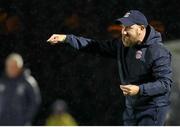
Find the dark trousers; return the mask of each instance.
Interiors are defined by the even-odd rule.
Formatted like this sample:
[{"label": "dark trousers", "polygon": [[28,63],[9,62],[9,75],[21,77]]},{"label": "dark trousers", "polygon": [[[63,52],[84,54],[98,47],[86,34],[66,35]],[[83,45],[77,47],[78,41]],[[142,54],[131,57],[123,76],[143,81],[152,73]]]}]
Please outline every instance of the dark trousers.
[{"label": "dark trousers", "polygon": [[154,125],[163,126],[165,123],[166,115],[169,109],[169,106],[165,106],[163,107],[147,108],[148,109],[139,110],[135,110],[130,108],[126,108],[123,114],[123,117],[124,125],[129,126],[138,126],[136,125],[143,126],[147,125],[152,126],[156,126]]}]

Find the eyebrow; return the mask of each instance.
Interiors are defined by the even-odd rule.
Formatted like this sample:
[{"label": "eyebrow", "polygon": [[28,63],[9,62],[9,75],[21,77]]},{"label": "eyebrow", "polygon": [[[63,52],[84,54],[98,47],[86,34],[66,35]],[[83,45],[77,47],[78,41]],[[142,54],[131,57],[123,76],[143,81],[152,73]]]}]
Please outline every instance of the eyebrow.
[{"label": "eyebrow", "polygon": [[130,26],[126,26],[125,29],[129,29],[133,27]]}]

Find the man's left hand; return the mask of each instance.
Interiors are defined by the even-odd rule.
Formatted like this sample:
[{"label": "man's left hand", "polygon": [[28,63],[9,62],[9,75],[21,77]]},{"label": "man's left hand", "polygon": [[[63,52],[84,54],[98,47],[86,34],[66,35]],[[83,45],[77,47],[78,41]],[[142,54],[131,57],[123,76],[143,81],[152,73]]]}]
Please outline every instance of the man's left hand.
[{"label": "man's left hand", "polygon": [[139,92],[139,88],[140,90],[139,86],[130,84],[126,85],[120,85],[120,89],[122,90],[124,95],[127,96],[133,96],[138,94]]}]

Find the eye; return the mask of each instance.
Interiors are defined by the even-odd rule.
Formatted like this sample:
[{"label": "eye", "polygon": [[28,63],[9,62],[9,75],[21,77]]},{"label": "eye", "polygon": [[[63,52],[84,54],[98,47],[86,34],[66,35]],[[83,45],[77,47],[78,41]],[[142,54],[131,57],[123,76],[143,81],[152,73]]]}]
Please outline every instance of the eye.
[{"label": "eye", "polygon": [[125,29],[127,30],[131,30],[133,28],[131,26],[127,26]]},{"label": "eye", "polygon": [[129,26],[129,29],[133,29],[133,27],[131,26]]},{"label": "eye", "polygon": [[129,29],[132,27],[130,26],[126,27]]}]

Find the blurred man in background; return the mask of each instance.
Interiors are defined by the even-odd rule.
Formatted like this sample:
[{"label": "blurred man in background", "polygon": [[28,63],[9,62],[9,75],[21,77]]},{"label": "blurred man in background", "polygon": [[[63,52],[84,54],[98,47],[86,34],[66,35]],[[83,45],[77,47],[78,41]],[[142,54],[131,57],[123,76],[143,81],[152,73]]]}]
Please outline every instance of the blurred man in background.
[{"label": "blurred man in background", "polygon": [[52,106],[52,113],[48,118],[46,122],[46,125],[49,126],[77,126],[77,124],[75,120],[71,115],[71,114],[68,113],[67,108],[68,108],[66,103],[62,100],[57,100]]},{"label": "blurred man in background", "polygon": [[39,89],[36,80],[31,76],[29,71],[24,69],[23,66],[23,59],[19,54],[13,53],[8,56],[5,63],[5,74],[1,77],[0,82],[0,125],[31,125],[31,123],[40,103],[41,99]]}]

